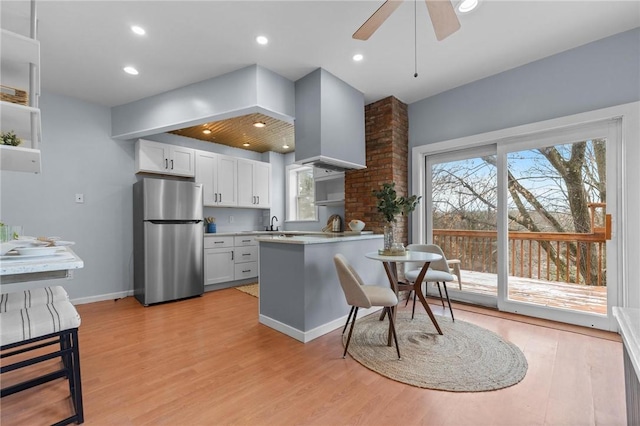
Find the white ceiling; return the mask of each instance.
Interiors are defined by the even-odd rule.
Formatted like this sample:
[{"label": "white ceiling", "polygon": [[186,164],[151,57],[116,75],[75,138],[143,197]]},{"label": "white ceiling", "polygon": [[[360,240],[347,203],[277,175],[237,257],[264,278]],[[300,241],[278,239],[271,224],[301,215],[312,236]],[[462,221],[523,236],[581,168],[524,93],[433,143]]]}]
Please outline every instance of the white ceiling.
[{"label": "white ceiling", "polygon": [[[321,66],[364,93],[367,103],[392,95],[409,103],[580,45],[640,26],[640,1],[564,1],[484,0],[476,12],[460,17],[462,29],[442,42],[437,42],[423,1],[416,2],[417,20],[418,77],[414,79],[414,1],[406,0],[368,41],[352,40],[351,35],[384,1],[50,1],[38,1],[39,32],[43,89],[108,106],[115,106],[223,74],[253,64],[258,64],[294,81]],[[2,27],[15,30],[26,23],[29,2],[1,0]],[[129,76],[121,70],[126,64],[139,68],[140,76]],[[128,28],[134,24],[144,27],[148,34],[139,38]],[[268,46],[258,46],[254,39],[259,33],[269,36]],[[356,53],[363,53],[365,60],[355,64],[351,58]]]}]

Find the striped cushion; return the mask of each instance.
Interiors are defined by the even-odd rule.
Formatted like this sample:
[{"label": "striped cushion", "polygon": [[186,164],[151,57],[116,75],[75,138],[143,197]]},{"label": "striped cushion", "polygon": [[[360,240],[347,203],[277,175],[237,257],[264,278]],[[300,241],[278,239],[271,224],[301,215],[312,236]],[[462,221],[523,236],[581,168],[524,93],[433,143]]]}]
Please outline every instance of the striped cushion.
[{"label": "striped cushion", "polygon": [[8,312],[0,313],[0,345],[4,346],[9,344],[42,336],[60,331],[79,327],[81,321],[80,317],[75,308],[69,301],[55,301],[49,304],[35,306],[27,309],[13,310]]},{"label": "striped cushion", "polygon": [[50,286],[52,287],[39,288],[17,292],[0,294],[0,313],[32,307],[51,303],[55,301],[68,301],[69,299],[68,295],[64,288],[60,286]]}]

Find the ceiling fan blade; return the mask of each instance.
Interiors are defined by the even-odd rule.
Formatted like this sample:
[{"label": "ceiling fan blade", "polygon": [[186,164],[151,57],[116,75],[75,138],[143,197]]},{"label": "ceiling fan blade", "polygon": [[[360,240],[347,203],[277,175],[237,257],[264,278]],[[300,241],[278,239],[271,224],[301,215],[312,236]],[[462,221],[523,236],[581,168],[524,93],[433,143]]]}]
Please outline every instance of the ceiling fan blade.
[{"label": "ceiling fan blade", "polygon": [[432,24],[438,41],[442,40],[460,29],[460,23],[453,7],[449,0],[425,0]]},{"label": "ceiling fan blade", "polygon": [[352,38],[360,40],[368,40],[370,37],[382,24],[399,6],[402,0],[386,0],[357,31],[353,34]]}]

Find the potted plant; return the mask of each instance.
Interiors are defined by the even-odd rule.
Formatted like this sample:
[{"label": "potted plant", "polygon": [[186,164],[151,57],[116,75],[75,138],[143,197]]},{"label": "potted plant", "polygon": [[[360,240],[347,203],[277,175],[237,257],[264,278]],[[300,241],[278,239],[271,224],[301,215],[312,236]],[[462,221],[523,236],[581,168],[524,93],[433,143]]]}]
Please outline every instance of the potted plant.
[{"label": "potted plant", "polygon": [[385,252],[391,251],[391,247],[394,242],[393,229],[393,225],[397,220],[397,216],[401,214],[406,215],[414,211],[419,203],[421,196],[413,195],[409,197],[399,196],[395,189],[395,182],[390,183],[383,183],[381,189],[372,191],[373,195],[377,198],[377,209],[384,217],[387,223],[384,227],[384,248]]},{"label": "potted plant", "polygon": [[18,138],[14,131],[10,131],[8,132],[4,132],[0,133],[0,137],[2,144],[12,146],[17,146],[21,144],[22,140]]}]

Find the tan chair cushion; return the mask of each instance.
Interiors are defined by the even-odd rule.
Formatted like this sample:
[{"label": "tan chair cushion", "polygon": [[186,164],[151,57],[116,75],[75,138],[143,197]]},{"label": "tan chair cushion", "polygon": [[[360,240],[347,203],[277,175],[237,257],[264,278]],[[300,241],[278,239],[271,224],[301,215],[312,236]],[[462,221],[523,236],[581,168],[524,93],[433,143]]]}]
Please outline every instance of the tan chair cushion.
[{"label": "tan chair cushion", "polygon": [[366,294],[372,306],[380,306],[387,307],[394,306],[398,304],[398,300],[396,295],[391,288],[387,287],[378,286],[372,285],[366,285],[362,287]]},{"label": "tan chair cushion", "polygon": [[[451,274],[446,272],[433,270],[430,268],[426,272],[423,282],[450,282],[455,280],[455,277]],[[411,282],[415,282],[422,268],[418,269],[415,269],[405,272],[405,278]]]}]

